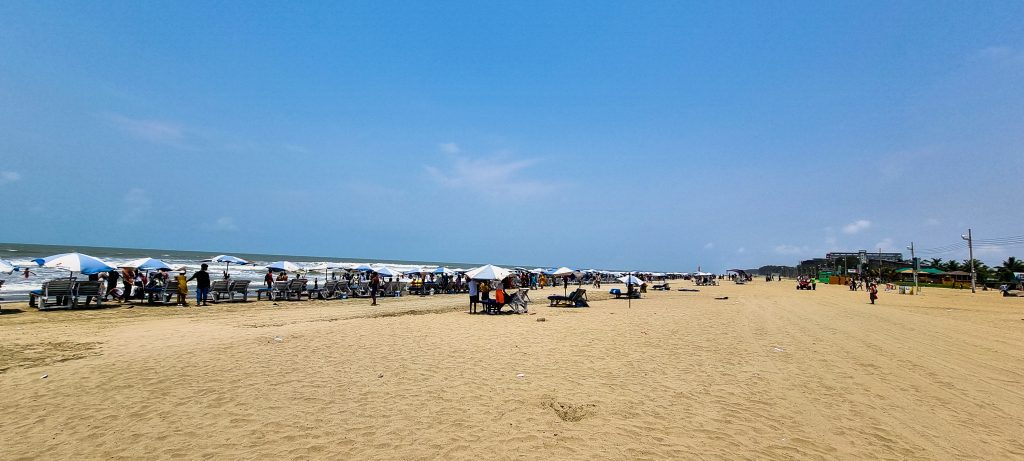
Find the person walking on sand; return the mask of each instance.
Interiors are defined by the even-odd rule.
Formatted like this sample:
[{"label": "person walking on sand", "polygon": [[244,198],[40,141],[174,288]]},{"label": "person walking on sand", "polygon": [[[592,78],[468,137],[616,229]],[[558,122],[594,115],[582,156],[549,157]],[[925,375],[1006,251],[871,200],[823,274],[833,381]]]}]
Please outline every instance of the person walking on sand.
[{"label": "person walking on sand", "polygon": [[378,273],[373,273],[370,280],[370,291],[372,301],[371,306],[377,306],[377,291],[380,285],[380,279]]},{"label": "person walking on sand", "polygon": [[208,265],[204,263],[201,267],[200,271],[194,273],[187,281],[197,280],[197,286],[196,295],[197,297],[197,305],[207,306],[207,297],[209,293],[211,283],[209,274],[207,271]]},{"label": "person walking on sand", "polygon": [[874,283],[870,283],[869,286],[869,298],[872,305],[875,304],[875,300],[878,298],[878,292],[877,285]]},{"label": "person walking on sand", "polygon": [[185,269],[182,269],[177,276],[174,277],[178,284],[177,289],[177,301],[176,305],[180,305],[183,307],[188,307],[187,299],[188,289],[187,284],[187,280],[185,276],[186,272]]},{"label": "person walking on sand", "polygon": [[272,289],[274,284],[274,280],[273,271],[270,269],[268,269],[267,273],[264,278],[264,283],[267,289]]}]

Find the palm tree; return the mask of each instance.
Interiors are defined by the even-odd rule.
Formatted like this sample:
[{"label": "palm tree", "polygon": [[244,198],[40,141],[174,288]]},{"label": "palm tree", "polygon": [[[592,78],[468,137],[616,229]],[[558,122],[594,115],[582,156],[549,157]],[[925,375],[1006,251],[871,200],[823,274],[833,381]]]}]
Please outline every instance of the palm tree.
[{"label": "palm tree", "polygon": [[955,260],[948,260],[942,267],[942,269],[948,272],[959,271],[961,267],[959,262]]},{"label": "palm tree", "polygon": [[1000,281],[1015,281],[1016,279],[1015,272],[1024,272],[1024,262],[1012,256],[1010,256],[1003,262],[1001,266],[997,268],[997,272]]},{"label": "palm tree", "polygon": [[941,258],[932,258],[927,262],[927,266],[940,269],[944,267],[942,261],[944,260]]},{"label": "palm tree", "polygon": [[[989,279],[993,271],[983,262],[977,259],[973,259],[975,273],[977,281],[983,283]],[[972,260],[966,258],[963,262],[963,269],[969,271],[970,269]]]}]

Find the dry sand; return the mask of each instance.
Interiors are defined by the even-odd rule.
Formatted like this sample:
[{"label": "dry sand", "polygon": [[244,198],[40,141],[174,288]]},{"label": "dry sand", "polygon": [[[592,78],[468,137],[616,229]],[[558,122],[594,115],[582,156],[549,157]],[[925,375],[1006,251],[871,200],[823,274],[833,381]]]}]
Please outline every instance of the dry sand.
[{"label": "dry sand", "polygon": [[[0,459],[275,458],[396,459],[1007,459],[1024,457],[1024,299],[935,288],[918,297],[882,293],[879,305],[869,306],[866,293],[820,284],[815,292],[798,291],[790,282],[702,287],[700,292],[654,292],[631,304],[594,295],[591,309],[556,309],[535,301],[529,315],[467,315],[463,295],[388,299],[373,309],[368,300],[286,303],[263,302],[200,308],[144,307],[68,312],[25,312],[0,315]],[[531,293],[538,302],[557,290]]]}]

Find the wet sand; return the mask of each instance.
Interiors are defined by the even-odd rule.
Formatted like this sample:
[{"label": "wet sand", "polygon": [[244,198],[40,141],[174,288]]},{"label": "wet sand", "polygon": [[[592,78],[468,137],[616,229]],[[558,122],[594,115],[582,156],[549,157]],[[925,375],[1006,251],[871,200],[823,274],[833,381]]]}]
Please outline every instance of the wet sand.
[{"label": "wet sand", "polygon": [[[24,312],[0,315],[0,411],[3,419],[2,459],[271,458],[408,459],[1009,459],[1024,456],[1024,298],[1002,298],[996,293],[930,289],[922,297],[882,293],[878,306],[868,305],[866,293],[820,284],[817,291],[796,291],[794,282],[699,287],[700,292],[652,292],[630,304],[591,290],[591,308],[550,309],[542,299],[562,289],[533,292],[530,315],[468,315],[464,296],[387,298],[376,308],[364,300],[227,304],[206,308],[142,307],[66,312]],[[680,280],[672,288],[695,288]]]}]

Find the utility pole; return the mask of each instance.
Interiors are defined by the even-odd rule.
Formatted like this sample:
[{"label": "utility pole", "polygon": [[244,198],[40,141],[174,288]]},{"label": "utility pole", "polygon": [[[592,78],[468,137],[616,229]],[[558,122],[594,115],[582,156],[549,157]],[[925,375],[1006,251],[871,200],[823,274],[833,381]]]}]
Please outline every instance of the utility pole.
[{"label": "utility pole", "polygon": [[913,273],[914,289],[914,293],[917,294],[919,293],[918,278],[918,267],[919,265],[915,253],[914,242],[911,242],[908,248],[912,252]]},{"label": "utility pole", "polygon": [[971,285],[972,293],[976,293],[976,272],[973,255],[973,250],[972,231],[969,227],[967,234],[960,237],[968,242],[971,273]]}]

